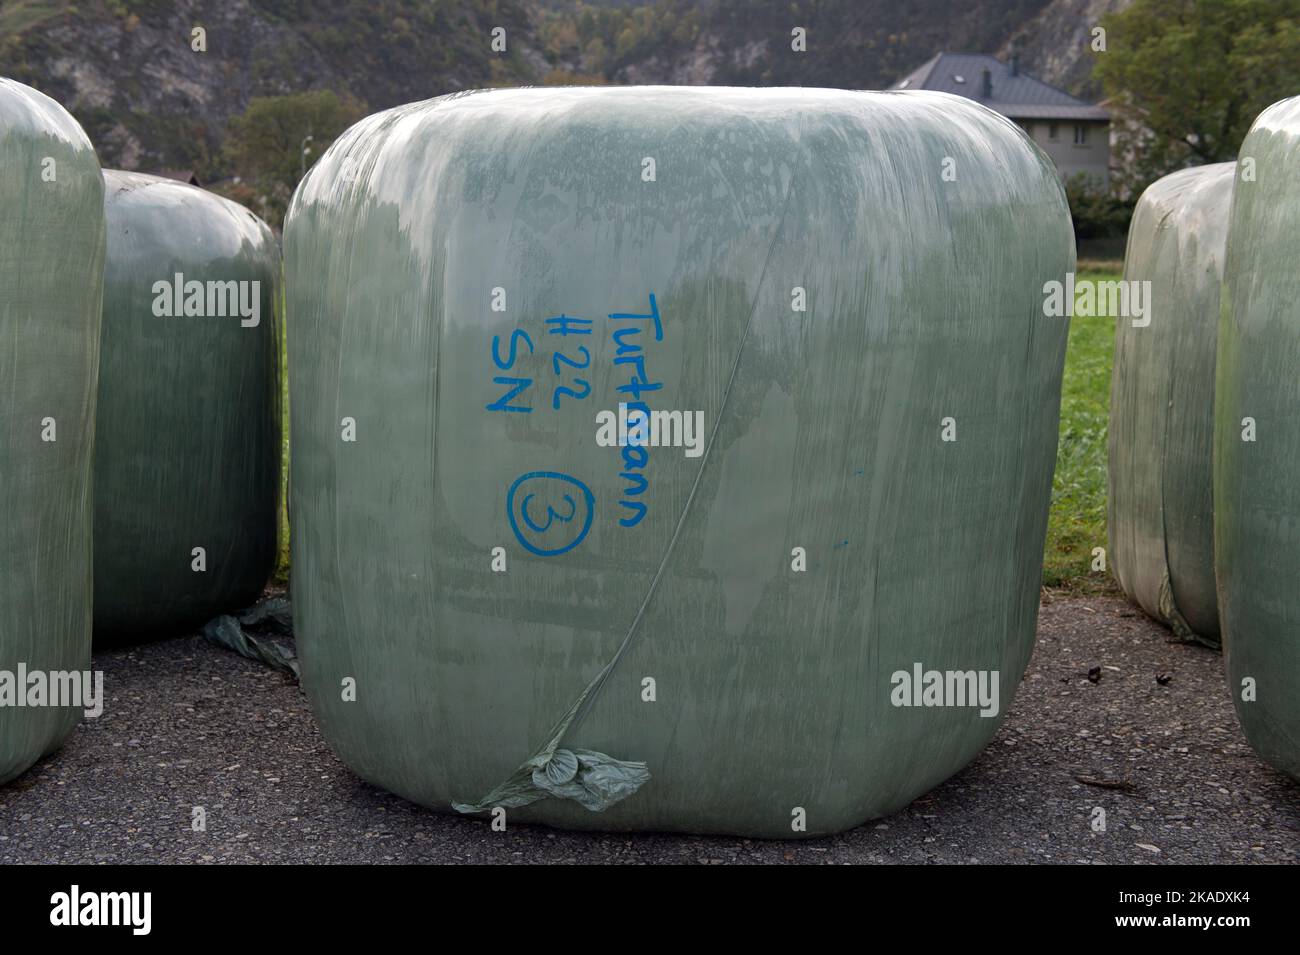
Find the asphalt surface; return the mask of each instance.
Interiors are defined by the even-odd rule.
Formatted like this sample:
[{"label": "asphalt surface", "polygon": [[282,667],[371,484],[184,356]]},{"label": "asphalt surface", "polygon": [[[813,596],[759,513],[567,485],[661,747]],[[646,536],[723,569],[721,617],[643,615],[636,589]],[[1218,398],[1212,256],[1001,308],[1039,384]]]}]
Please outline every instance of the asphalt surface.
[{"label": "asphalt surface", "polygon": [[[210,863],[565,862],[598,863],[964,863],[1294,863],[1300,860],[1300,787],[1266,765],[1251,750],[1237,725],[1217,652],[1167,642],[1168,634],[1117,597],[1073,597],[1045,602],[1031,668],[995,740],[969,767],[898,814],[832,838],[787,843],[712,837],[571,833],[519,825],[493,833],[485,822],[426,811],[362,782],[337,761],[317,730],[304,696],[290,678],[191,636],[96,656],[108,699],[101,718],[83,722],[64,748],[0,791],[0,863]],[[193,806],[206,809],[206,832],[191,829]],[[1097,806],[1107,813],[1104,833],[1092,828]]]}]

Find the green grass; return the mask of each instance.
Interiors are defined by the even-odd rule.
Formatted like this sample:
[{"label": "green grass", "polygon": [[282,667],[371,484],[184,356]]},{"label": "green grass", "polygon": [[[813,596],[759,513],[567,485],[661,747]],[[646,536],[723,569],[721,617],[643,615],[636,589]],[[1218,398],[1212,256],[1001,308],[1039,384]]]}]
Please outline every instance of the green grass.
[{"label": "green grass", "polygon": [[[1062,392],[1060,436],[1044,560],[1043,585],[1084,593],[1110,590],[1114,586],[1107,572],[1090,572],[1093,547],[1107,547],[1107,433],[1114,334],[1114,317],[1073,317],[1071,321]],[[1081,273],[1078,282],[1120,278],[1118,273]]]}]

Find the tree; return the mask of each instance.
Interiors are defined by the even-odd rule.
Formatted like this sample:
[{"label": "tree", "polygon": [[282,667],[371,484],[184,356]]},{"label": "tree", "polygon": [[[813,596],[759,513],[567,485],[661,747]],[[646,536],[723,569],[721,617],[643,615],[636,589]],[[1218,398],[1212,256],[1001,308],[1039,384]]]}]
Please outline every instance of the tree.
[{"label": "tree", "polygon": [[1096,75],[1100,78],[1116,117],[1117,153],[1130,159],[1131,168],[1121,170],[1122,184],[1137,190],[1162,175],[1186,166],[1232,160],[1255,117],[1271,103],[1300,91],[1300,0],[1135,0],[1130,7],[1102,18],[1108,48],[1097,55]]},{"label": "tree", "polygon": [[365,106],[356,100],[325,90],[282,96],[253,98],[243,114],[230,121],[227,132],[226,151],[233,170],[257,193],[253,208],[274,226],[281,223],[293,192],[305,171],[345,129],[365,114]]},{"label": "tree", "polygon": [[1078,174],[1065,181],[1067,201],[1070,207],[1077,243],[1094,240],[1123,238],[1127,232],[1136,198],[1123,198],[1112,191],[1098,188],[1092,178],[1084,174]]}]

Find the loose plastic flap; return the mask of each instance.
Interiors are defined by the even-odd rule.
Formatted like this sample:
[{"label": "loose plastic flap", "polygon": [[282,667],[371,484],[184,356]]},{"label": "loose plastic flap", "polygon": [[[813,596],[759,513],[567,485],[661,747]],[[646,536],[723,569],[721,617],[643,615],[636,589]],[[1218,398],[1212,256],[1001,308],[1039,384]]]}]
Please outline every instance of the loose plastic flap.
[{"label": "loose plastic flap", "polygon": [[207,622],[203,628],[203,635],[209,642],[286,673],[298,679],[300,674],[295,650],[280,638],[292,636],[292,613],[289,599],[280,595],[263,599],[251,607],[234,614],[223,614]]}]

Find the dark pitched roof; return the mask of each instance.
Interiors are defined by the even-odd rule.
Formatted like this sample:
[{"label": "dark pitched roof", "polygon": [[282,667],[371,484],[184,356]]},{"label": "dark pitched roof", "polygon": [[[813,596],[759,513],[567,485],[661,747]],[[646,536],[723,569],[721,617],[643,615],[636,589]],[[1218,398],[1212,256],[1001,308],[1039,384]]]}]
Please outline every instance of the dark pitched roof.
[{"label": "dark pitched roof", "polygon": [[[1013,119],[1053,119],[1108,120],[1109,115],[1106,110],[1078,99],[1019,70],[1013,73],[1011,66],[990,55],[939,53],[893,85],[891,89],[920,89],[946,92],[973,99]],[[992,96],[984,96],[982,73],[989,70]]]},{"label": "dark pitched roof", "polygon": [[192,170],[186,169],[169,169],[159,169],[152,174],[160,177],[190,184],[196,186],[200,186],[201,184],[197,176]]}]

